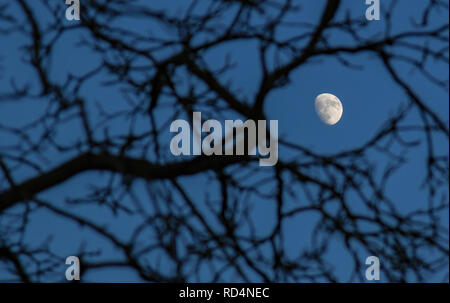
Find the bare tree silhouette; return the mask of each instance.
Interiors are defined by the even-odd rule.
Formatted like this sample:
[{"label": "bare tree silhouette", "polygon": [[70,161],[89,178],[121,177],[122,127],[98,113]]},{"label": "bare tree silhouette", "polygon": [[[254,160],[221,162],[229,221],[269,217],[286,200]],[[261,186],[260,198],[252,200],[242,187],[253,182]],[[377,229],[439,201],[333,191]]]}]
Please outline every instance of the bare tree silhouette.
[{"label": "bare tree silhouette", "polygon": [[[448,79],[434,72],[435,66],[448,65],[448,1],[433,0],[423,1],[423,15],[411,17],[406,30],[392,31],[397,1],[383,3],[384,32],[369,36],[366,32],[368,25],[362,14],[356,18],[345,12],[340,0],[328,0],[316,23],[292,21],[290,15],[301,10],[301,0],[236,0],[190,1],[184,10],[172,13],[152,8],[151,1],[91,0],[82,1],[81,22],[62,22],[65,1],[37,1],[17,0],[0,5],[0,45],[11,36],[25,37],[17,52],[36,75],[31,83],[23,84],[2,72],[2,79],[10,81],[9,90],[0,92],[0,105],[11,104],[22,106],[31,99],[44,110],[18,126],[0,121],[0,139],[0,162],[0,269],[8,270],[13,279],[26,282],[50,279],[60,272],[65,256],[55,254],[45,234],[40,245],[29,244],[25,237],[31,218],[39,212],[50,213],[91,232],[114,247],[118,258],[104,258],[88,245],[80,247],[83,274],[105,268],[121,267],[133,270],[145,281],[261,281],[265,282],[342,281],[329,260],[331,240],[339,241],[351,258],[354,266],[349,281],[364,281],[364,256],[374,255],[383,260],[383,275],[387,281],[421,281],[448,266],[448,225],[442,219],[448,211],[448,150],[443,154],[435,148],[436,140],[449,140],[449,125],[435,108],[436,102],[448,102],[420,95],[398,68],[399,62],[422,74],[437,89],[448,93]],[[262,170],[252,156],[199,156],[176,159],[168,154],[169,123],[178,117],[190,119],[193,111],[200,111],[209,118],[223,120],[231,115],[243,119],[269,119],[264,109],[270,93],[288,86],[292,72],[317,58],[335,57],[347,68],[359,68],[352,63],[353,57],[366,52],[385,69],[386,75],[408,96],[398,109],[366,143],[344,152],[324,155],[295,142],[280,138],[280,147],[296,157],[281,157],[275,166]],[[254,56],[260,60],[261,77],[255,96],[246,96],[238,90],[236,83],[225,83],[223,75],[234,68],[232,55],[218,68],[209,66],[204,59],[210,52],[242,40],[256,44]],[[409,150],[424,148],[423,159],[427,174],[410,177],[422,180],[428,197],[416,210],[404,212],[385,191],[393,173],[407,163],[405,155]],[[69,71],[62,77],[53,75],[58,42],[75,32],[81,49],[87,49],[98,61],[81,74]],[[285,222],[306,215],[316,216],[317,221],[298,233],[310,233],[311,243],[294,256],[286,253]],[[42,193],[81,175],[96,176],[97,181],[84,191],[68,192],[65,200],[49,198]],[[274,206],[274,224],[269,232],[261,233],[252,214],[252,202],[259,199]],[[94,86],[101,92],[119,94],[124,104],[110,108],[82,92]],[[208,185],[197,190],[201,195],[193,195],[186,180],[195,176],[205,178]],[[116,231],[121,216],[133,217],[128,237],[119,236]],[[111,215],[108,224],[87,216],[91,205]],[[333,33],[345,33],[350,41],[344,44],[330,38]],[[68,141],[65,132],[79,126],[79,135]],[[436,12],[445,15],[441,25],[429,20]],[[142,27],[123,26],[124,18],[142,23]],[[370,156],[375,153],[385,159],[384,163],[375,162]],[[155,260],[161,260],[166,269],[156,265]],[[37,17],[35,6],[45,13]],[[281,35],[287,27],[292,36]],[[419,118],[406,121],[415,112]],[[150,33],[149,28],[165,34]],[[448,281],[448,271],[442,279]]]}]

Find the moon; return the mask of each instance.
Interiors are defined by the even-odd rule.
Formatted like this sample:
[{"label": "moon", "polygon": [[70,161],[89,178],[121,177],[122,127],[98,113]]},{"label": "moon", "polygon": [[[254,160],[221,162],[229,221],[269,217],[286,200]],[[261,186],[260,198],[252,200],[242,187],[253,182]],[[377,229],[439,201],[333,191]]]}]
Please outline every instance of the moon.
[{"label": "moon", "polygon": [[322,93],[316,97],[315,102],[315,108],[318,115],[323,122],[329,125],[333,125],[337,123],[341,119],[343,112],[343,107],[341,102],[335,95],[327,93]]}]

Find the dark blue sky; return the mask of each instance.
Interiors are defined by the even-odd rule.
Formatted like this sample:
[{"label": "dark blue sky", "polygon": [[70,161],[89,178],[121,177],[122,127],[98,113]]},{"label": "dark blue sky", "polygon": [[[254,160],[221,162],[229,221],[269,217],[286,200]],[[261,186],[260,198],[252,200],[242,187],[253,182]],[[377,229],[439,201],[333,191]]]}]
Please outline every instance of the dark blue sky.
[{"label": "dark blue sky", "polygon": [[[361,70],[351,69],[342,65],[335,57],[315,58],[291,74],[290,84],[269,94],[265,107],[267,118],[279,120],[279,138],[299,143],[320,154],[333,154],[357,147],[376,134],[387,118],[396,113],[401,104],[405,104],[409,101],[402,89],[395,85],[378,59],[370,53],[362,53],[350,59],[353,64],[362,66]],[[62,256],[76,255],[83,242],[102,250],[102,256],[108,259],[116,256],[110,245],[85,229],[43,211],[35,214],[31,219],[31,224],[26,235],[30,244],[42,243],[48,235],[53,234],[52,250]],[[204,59],[211,67],[222,65],[228,53],[235,61],[235,69],[223,76],[223,82],[232,81],[233,88],[239,88],[242,95],[251,100],[258,87],[261,75],[258,58],[255,54],[257,45],[252,42],[230,43],[208,53]],[[424,179],[415,176],[425,176],[425,146],[406,154],[408,163],[396,172],[386,190],[398,208],[407,211],[414,209],[423,204],[427,197],[425,189],[421,188]],[[98,57],[85,48],[76,45],[84,32],[75,30],[61,38],[56,46],[51,69],[53,80],[63,82],[68,71],[77,74],[91,69],[101,63]],[[18,47],[28,40],[21,34],[4,35],[0,33],[0,94],[10,89],[12,77],[20,86],[28,81],[33,83],[32,90],[37,91],[35,73],[21,61]],[[438,88],[408,66],[399,66],[401,73],[432,108],[448,123],[449,102],[447,92]],[[91,184],[103,184],[109,181],[107,174],[93,172],[80,175],[39,195],[44,199],[62,202],[69,197],[82,195]],[[31,121],[45,110],[40,102],[25,100],[18,105],[11,102],[0,102],[0,125],[20,126]],[[96,206],[86,206],[74,211],[104,223],[110,231],[126,239],[137,222],[133,217],[119,216],[118,218]],[[105,79],[96,79],[82,89],[82,95],[112,111],[126,107],[117,87],[102,87],[101,82]],[[333,127],[321,122],[314,111],[314,100],[317,95],[325,92],[335,94],[343,103],[344,112],[341,121]],[[286,223],[288,251],[294,252],[309,244],[309,230],[318,217],[303,215]],[[399,1],[393,26],[393,33],[410,28],[410,16],[419,16],[424,1]],[[261,233],[270,230],[274,223],[275,205],[253,198],[253,216]],[[84,281],[126,282],[139,281],[139,277],[130,271],[121,269],[107,269],[83,276]],[[350,258],[337,239],[329,253],[329,260],[336,269],[337,276],[344,280],[349,277]],[[206,176],[192,176],[181,179],[191,196],[203,197],[207,187],[213,196],[217,192]],[[325,1],[309,1],[302,4],[303,9],[291,17],[293,21],[316,22],[319,18]],[[74,123],[69,123],[57,131],[60,142],[73,142],[81,136],[80,126]],[[364,16],[365,6],[363,0],[346,0],[339,12],[338,18],[349,9],[353,17]],[[165,8],[174,11],[183,11],[180,1],[155,1],[149,6]],[[375,36],[384,31],[386,24],[382,20],[369,23],[366,37]],[[61,154],[49,149],[46,153],[51,161],[50,168],[69,158],[74,154]],[[444,138],[436,143],[435,149],[448,156],[448,141]],[[345,44],[349,38],[332,30],[330,39]],[[0,131],[0,143],[2,147],[13,143],[14,139]],[[448,76],[447,66],[437,65],[432,69],[435,73]],[[379,163],[380,173],[385,165],[385,158],[374,153],[372,160]],[[123,20],[125,26],[136,29],[142,24],[133,20]],[[146,194],[143,185],[137,181],[136,192],[144,198]],[[449,15],[435,15],[431,21],[440,24]],[[293,154],[281,147],[280,158],[289,159]],[[31,176],[29,171],[21,171],[15,178],[23,180]],[[152,28],[156,36],[171,34],[160,28]],[[120,132],[126,123],[118,121],[111,127]],[[40,7],[36,11],[44,25],[46,16]],[[414,122],[420,117],[414,111],[407,120]],[[22,14],[14,5],[10,8],[17,15]],[[164,270],[171,271],[171,267],[163,262]],[[63,16],[65,11],[61,11],[61,22],[67,23]],[[448,216],[443,219],[448,229]],[[291,35],[291,28],[282,35]],[[149,262],[156,262],[156,255]],[[4,277],[0,267],[0,279]],[[166,157],[170,157],[168,148]]]}]

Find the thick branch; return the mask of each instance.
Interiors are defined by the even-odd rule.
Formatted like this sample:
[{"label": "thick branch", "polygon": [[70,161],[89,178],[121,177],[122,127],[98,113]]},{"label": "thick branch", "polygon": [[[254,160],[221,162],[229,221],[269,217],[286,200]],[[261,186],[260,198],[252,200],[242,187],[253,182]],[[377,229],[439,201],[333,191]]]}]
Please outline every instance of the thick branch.
[{"label": "thick branch", "polygon": [[197,157],[191,160],[163,165],[159,164],[154,164],[142,159],[136,159],[105,154],[98,155],[87,153],[79,156],[59,166],[48,172],[28,180],[18,185],[13,189],[0,193],[0,213],[6,209],[21,201],[29,199],[34,195],[59,184],[78,174],[86,171],[95,170],[107,171],[130,175],[148,180],[167,179],[185,175],[190,175],[209,170],[220,169],[231,164],[250,160],[250,158],[243,156],[211,157],[201,156]]}]

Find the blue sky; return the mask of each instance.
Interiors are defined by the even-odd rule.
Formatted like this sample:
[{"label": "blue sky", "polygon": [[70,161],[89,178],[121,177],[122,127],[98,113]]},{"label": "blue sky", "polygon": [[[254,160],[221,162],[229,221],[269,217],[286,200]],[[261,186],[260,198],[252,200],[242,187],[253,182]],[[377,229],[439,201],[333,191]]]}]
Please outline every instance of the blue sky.
[{"label": "blue sky", "polygon": [[[351,57],[352,63],[363,66],[362,70],[354,70],[344,66],[335,58],[330,57],[314,59],[292,73],[288,85],[269,94],[265,107],[267,118],[279,120],[279,136],[285,140],[299,143],[320,154],[332,154],[357,147],[376,134],[387,118],[396,112],[401,104],[406,103],[408,98],[402,90],[394,84],[379,60],[369,53]],[[42,243],[48,235],[53,234],[52,250],[62,256],[75,255],[84,242],[102,250],[102,257],[110,258],[117,256],[110,245],[87,230],[66,222],[46,212],[40,211],[31,218],[31,224],[26,235],[29,242],[33,244]],[[257,45],[251,41],[230,44],[210,52],[203,59],[212,67],[222,65],[228,53],[235,59],[235,68],[222,77],[224,82],[232,81],[232,86],[250,100],[257,89],[261,76],[258,59],[255,55]],[[406,155],[409,163],[396,172],[387,190],[400,209],[407,211],[423,205],[427,192],[420,188],[424,179],[411,176],[425,175],[425,148],[418,148]],[[99,58],[87,49],[75,45],[84,33],[77,29],[62,38],[55,47],[51,70],[53,79],[63,82],[69,71],[77,74],[91,69],[100,64]],[[11,88],[10,78],[15,78],[18,85],[37,80],[34,72],[20,60],[19,46],[28,40],[21,34],[7,35],[0,34],[0,93]],[[434,110],[448,123],[448,93],[440,89],[406,66],[398,66],[401,73]],[[90,184],[100,184],[108,182],[107,174],[92,172],[77,176],[64,183],[41,194],[41,198],[61,202],[73,195],[83,195]],[[45,110],[40,102],[33,100],[24,100],[19,105],[11,102],[0,102],[0,120],[2,125],[19,126],[29,122]],[[100,220],[113,232],[125,239],[130,236],[130,227],[138,223],[133,218],[122,216],[116,217],[96,206],[88,206],[81,209],[72,208],[89,218]],[[335,94],[343,103],[344,113],[340,122],[331,127],[321,122],[314,111],[314,98],[324,92]],[[126,107],[117,87],[103,87],[101,83],[104,79],[97,79],[82,89],[82,94],[112,111]],[[288,251],[295,252],[303,246],[309,245],[309,230],[318,217],[304,215],[286,223]],[[393,33],[409,28],[409,18],[422,10],[421,1],[400,1],[397,7]],[[137,275],[130,271],[122,269],[109,269],[86,275],[86,281],[123,282],[139,281]],[[270,229],[273,223],[274,205],[253,198],[253,215],[261,233]],[[350,259],[337,240],[328,256],[339,278],[345,279],[348,275]],[[205,176],[183,177],[181,182],[192,196],[203,196],[206,190],[217,194],[213,184],[207,189],[209,179]],[[320,0],[302,4],[303,9],[290,17],[303,22],[314,22],[318,20],[325,1]],[[59,129],[57,136],[61,142],[72,142],[82,135],[78,124],[72,122]],[[352,15],[363,18],[365,9],[364,1],[346,0],[339,12],[338,19],[348,8]],[[182,5],[177,1],[154,0],[151,7],[168,9],[174,12],[183,11]],[[375,36],[383,32],[386,25],[382,20],[369,23],[366,36]],[[62,154],[50,149],[47,154],[51,162],[49,168],[69,158],[74,154]],[[436,142],[436,149],[448,155],[447,139]],[[2,146],[12,144],[14,139],[0,131],[0,142]],[[348,38],[340,33],[332,32],[331,39],[345,44]],[[447,66],[434,66],[433,72],[448,76]],[[379,163],[380,172],[386,158],[374,154],[372,160]],[[134,20],[123,20],[125,26],[136,28],[141,24]],[[30,171],[22,171],[14,177],[23,180],[31,176]],[[141,183],[137,182],[135,191],[145,197],[145,190]],[[39,7],[35,12],[45,24],[46,13]],[[442,23],[449,15],[436,15],[432,22]],[[111,128],[121,131],[126,121],[117,121]],[[291,156],[287,150],[280,149],[280,158]],[[154,28],[155,35],[170,34],[159,28]],[[413,122],[418,119],[417,113],[413,113],[408,119]],[[283,35],[295,34],[295,30],[289,29]],[[13,4],[12,11],[20,15],[19,10]],[[168,272],[171,265],[163,264]],[[61,11],[61,22],[66,22]],[[449,226],[447,215],[444,225]],[[38,88],[33,84],[32,92]]]}]

